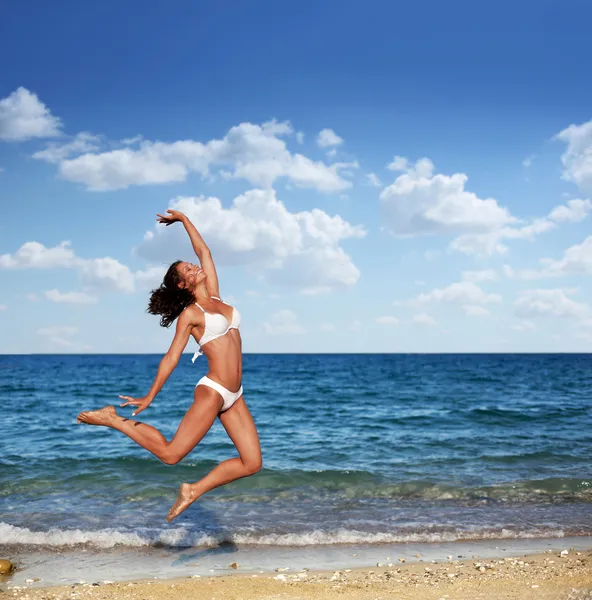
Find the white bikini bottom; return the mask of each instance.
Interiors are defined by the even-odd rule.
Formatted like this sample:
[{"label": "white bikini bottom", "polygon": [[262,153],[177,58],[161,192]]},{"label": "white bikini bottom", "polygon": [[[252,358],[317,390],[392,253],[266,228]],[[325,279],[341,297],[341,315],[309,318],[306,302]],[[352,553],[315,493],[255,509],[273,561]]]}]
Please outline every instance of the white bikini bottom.
[{"label": "white bikini bottom", "polygon": [[217,391],[223,397],[223,405],[220,412],[223,412],[227,410],[239,399],[243,392],[242,384],[237,392],[232,392],[228,390],[220,384],[214,381],[207,376],[203,376],[196,385],[196,387],[200,385],[205,385]]}]

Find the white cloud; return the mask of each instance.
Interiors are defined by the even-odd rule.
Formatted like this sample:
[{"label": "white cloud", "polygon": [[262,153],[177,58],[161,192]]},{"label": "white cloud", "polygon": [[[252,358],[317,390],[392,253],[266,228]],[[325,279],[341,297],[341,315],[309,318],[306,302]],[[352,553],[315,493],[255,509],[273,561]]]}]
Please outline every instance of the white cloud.
[{"label": "white cloud", "polygon": [[11,269],[34,268],[53,268],[62,267],[69,268],[77,265],[77,260],[73,251],[70,247],[70,242],[66,241],[62,242],[57,246],[52,248],[48,248],[36,241],[24,243],[16,253],[0,255],[0,268]]},{"label": "white cloud", "polygon": [[90,289],[105,291],[119,291],[127,293],[133,292],[135,283],[134,276],[127,266],[114,259],[106,257],[83,261],[79,268],[79,275],[84,285]]},{"label": "white cloud", "polygon": [[78,333],[78,328],[71,326],[51,326],[42,328],[37,331],[38,335],[45,337],[50,347],[80,351],[90,350],[90,346],[81,345],[77,342],[73,341],[71,337]]},{"label": "white cloud", "polygon": [[489,303],[498,303],[502,301],[500,294],[489,294],[485,292],[477,285],[470,281],[465,281],[461,282],[457,282],[443,288],[437,288],[427,293],[422,293],[416,298],[416,302],[423,303],[435,301],[436,302],[445,302],[466,305],[479,305]]},{"label": "white cloud", "polygon": [[504,254],[509,248],[500,242],[505,239],[534,241],[537,236],[556,228],[558,223],[582,221],[592,210],[592,203],[588,200],[573,199],[562,205],[554,207],[546,217],[535,218],[529,223],[519,226],[497,228],[485,233],[464,234],[453,240],[450,245],[451,249],[470,255],[487,256],[497,253]]},{"label": "white cloud", "polygon": [[[235,198],[231,207],[224,208],[219,198],[181,197],[171,202],[171,207],[186,214],[198,227],[211,249],[217,265],[257,265],[261,277],[267,282],[295,286],[308,294],[320,293],[353,285],[357,282],[360,272],[340,245],[344,239],[365,237],[366,231],[361,227],[352,225],[337,215],[333,217],[318,209],[291,213],[277,197],[274,190],[251,190]],[[187,253],[186,233],[181,229],[156,225],[154,230],[147,233],[137,252],[152,262],[170,262]]]},{"label": "white cloud", "polygon": [[59,136],[61,125],[60,119],[52,115],[48,108],[42,103],[36,95],[23,87],[19,88],[7,97],[0,100],[0,140],[11,141],[23,141],[34,138],[46,138]]},{"label": "white cloud", "polygon": [[322,148],[339,145],[343,143],[343,139],[340,137],[331,129],[326,128],[326,129],[321,130],[317,136],[317,145]]},{"label": "white cloud", "polygon": [[535,316],[548,317],[561,317],[586,318],[589,314],[589,305],[577,302],[568,297],[568,294],[572,294],[574,290],[556,288],[554,289],[533,289],[520,292],[514,304],[516,316],[527,318]]},{"label": "white cloud", "polygon": [[62,161],[59,167],[59,174],[66,180],[85,184],[90,191],[102,191],[124,189],[132,185],[139,185],[160,184],[183,181],[187,178],[188,168],[180,162],[169,162],[161,157],[158,151],[154,149],[152,143],[147,142],[145,146],[139,150],[133,150],[128,148],[115,150],[96,154],[84,154],[75,158]]},{"label": "white cloud", "polygon": [[[405,171],[409,169],[409,160],[405,157],[399,156],[395,156],[391,163],[387,164],[386,168],[393,171]],[[422,160],[427,160],[426,158]]]},{"label": "white cloud", "polygon": [[[386,230],[396,236],[412,236],[428,234],[439,234],[463,232],[485,232],[497,229],[515,221],[508,210],[499,206],[495,199],[480,199],[475,194],[464,189],[467,179],[466,175],[459,173],[449,176],[433,173],[434,165],[428,158],[418,160],[412,167],[400,157],[396,157],[397,171],[405,167],[405,172],[397,177],[394,183],[383,189],[380,195],[382,218]],[[389,167],[394,170],[393,162]]]},{"label": "white cloud", "polygon": [[192,140],[181,140],[168,143],[142,140],[137,148],[128,147],[97,153],[85,153],[73,158],[62,160],[59,164],[59,173],[64,179],[84,184],[91,191],[103,191],[127,188],[132,185],[142,185],[184,181],[190,172],[195,172],[207,179],[217,174],[227,179],[236,178],[245,179],[254,185],[269,188],[279,178],[285,178],[296,187],[310,188],[329,193],[342,191],[351,187],[352,183],[342,176],[352,174],[348,169],[357,168],[357,163],[336,163],[328,165],[321,161],[314,161],[303,155],[289,152],[284,138],[295,133],[289,122],[270,121],[261,125],[243,123],[230,129],[224,138],[211,140],[205,143]]},{"label": "white cloud", "polygon": [[366,174],[366,181],[370,186],[377,187],[381,187],[383,184],[379,177],[374,173],[372,172]]},{"label": "white cloud", "polygon": [[467,316],[478,317],[483,317],[490,316],[491,312],[483,306],[475,305],[463,305],[463,309]]},{"label": "white cloud", "polygon": [[56,303],[79,304],[88,304],[97,302],[97,299],[84,292],[67,292],[63,293],[55,289],[51,290],[45,291],[46,298]]},{"label": "white cloud", "polygon": [[37,330],[37,334],[48,337],[65,337],[73,335],[78,332],[78,328],[73,326],[49,326]]},{"label": "white cloud", "polygon": [[153,266],[143,270],[136,271],[134,275],[137,283],[142,289],[152,289],[157,287],[161,284],[168,267],[157,266]]},{"label": "white cloud", "polygon": [[8,306],[4,304],[0,304],[0,312],[2,311],[6,311],[8,308]]},{"label": "white cloud", "polygon": [[540,259],[545,267],[545,271],[554,274],[571,274],[592,273],[592,236],[588,236],[581,244],[577,244],[565,249],[563,258],[559,260],[547,259]]},{"label": "white cloud", "polygon": [[536,156],[537,155],[531,155],[527,157],[522,161],[523,168],[530,168],[532,165]]},{"label": "white cloud", "polygon": [[543,267],[539,269],[521,269],[515,270],[509,265],[504,265],[503,269],[507,277],[511,278],[529,280],[570,275],[579,274],[588,274],[592,273],[592,236],[588,236],[582,243],[574,245],[566,249],[562,258],[558,260],[547,258],[543,258],[539,261]]},{"label": "white cloud", "polygon": [[68,142],[60,143],[52,142],[48,144],[46,148],[33,154],[33,158],[46,161],[54,164],[58,164],[65,159],[74,154],[89,152],[100,149],[100,136],[94,135],[88,132],[81,132]]},{"label": "white cloud", "polygon": [[27,300],[35,302],[39,300],[39,298],[37,294],[35,293],[26,293],[25,296]]},{"label": "white cloud", "polygon": [[416,324],[421,325],[431,326],[436,325],[436,320],[429,315],[425,313],[415,314],[412,318],[412,323]]},{"label": "white cloud", "polygon": [[587,199],[572,199],[567,202],[566,205],[561,205],[553,209],[548,217],[556,222],[562,222],[566,221],[571,222],[579,222],[586,218],[592,210],[592,202]]},{"label": "white cloud", "polygon": [[299,144],[303,144],[304,142],[304,133],[300,131],[296,133],[296,139]]},{"label": "white cloud", "polygon": [[491,269],[483,269],[485,270],[467,271],[462,272],[462,279],[465,281],[473,282],[475,283],[483,281],[493,281],[497,280],[497,274],[495,270]]},{"label": "white cloud", "polygon": [[295,313],[287,309],[284,309],[272,314],[267,322],[264,323],[264,331],[268,334],[272,335],[287,334],[299,334],[304,333],[304,330],[298,323],[297,317]]},{"label": "white cloud", "polygon": [[511,328],[515,329],[514,330],[522,332],[531,332],[536,330],[537,328],[535,324],[528,320],[522,320]]},{"label": "white cloud", "polygon": [[387,316],[381,316],[375,319],[378,324],[393,326],[391,325],[396,325],[399,323],[399,319],[393,316],[385,315]]},{"label": "white cloud", "polygon": [[568,127],[556,135],[555,137],[567,144],[567,148],[561,158],[563,166],[563,171],[562,176],[566,180],[574,183],[583,189],[592,189],[592,120],[580,125],[573,124]]},{"label": "white cloud", "polygon": [[115,259],[108,257],[89,259],[77,257],[67,241],[62,242],[53,248],[49,248],[38,242],[34,241],[25,243],[13,254],[0,255],[0,269],[26,269],[30,268],[43,269],[66,268],[76,270],[81,281],[85,287],[85,291],[119,291],[127,293],[131,293],[135,290],[136,282],[145,287],[155,282],[163,275],[164,271],[163,267],[151,267],[146,270],[132,273],[129,268]]},{"label": "white cloud", "polygon": [[324,323],[320,325],[320,329],[323,331],[328,332],[332,332],[336,330],[336,327],[332,324],[326,323]]}]

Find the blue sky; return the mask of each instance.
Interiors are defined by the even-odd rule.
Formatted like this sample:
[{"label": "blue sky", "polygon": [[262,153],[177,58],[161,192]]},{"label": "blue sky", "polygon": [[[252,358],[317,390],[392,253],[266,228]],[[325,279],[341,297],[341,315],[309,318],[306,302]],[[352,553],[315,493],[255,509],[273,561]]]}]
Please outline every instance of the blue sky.
[{"label": "blue sky", "polygon": [[0,194],[4,216],[0,226],[0,352],[163,352],[173,335],[145,312],[148,295],[171,259],[192,259],[181,228],[157,228],[154,214],[172,206],[186,210],[211,246],[219,269],[222,296],[241,310],[246,352],[420,352],[589,351],[592,346],[592,307],[589,303],[592,239],[589,235],[592,191],[592,84],[589,77],[589,30],[592,8],[583,1],[510,3],[432,2],[399,4],[387,2],[178,2],[173,4],[60,2],[60,6],[26,1],[6,3],[0,23],[0,52],[9,58],[0,75]]}]

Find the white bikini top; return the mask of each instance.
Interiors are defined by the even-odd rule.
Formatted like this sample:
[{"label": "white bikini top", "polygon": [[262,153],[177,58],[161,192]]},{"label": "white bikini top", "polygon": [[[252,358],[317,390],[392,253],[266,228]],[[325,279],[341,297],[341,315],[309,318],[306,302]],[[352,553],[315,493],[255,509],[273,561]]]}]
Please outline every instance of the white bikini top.
[{"label": "white bikini top", "polygon": [[[217,338],[225,335],[229,330],[234,328],[239,329],[241,321],[241,316],[238,310],[234,307],[230,323],[222,314],[216,313],[208,313],[196,302],[195,304],[201,309],[205,317],[205,322],[204,333],[198,342],[199,346],[202,347],[207,343]],[[192,363],[204,352],[198,351],[193,355]],[[214,298],[222,302],[220,298],[211,296]]]}]

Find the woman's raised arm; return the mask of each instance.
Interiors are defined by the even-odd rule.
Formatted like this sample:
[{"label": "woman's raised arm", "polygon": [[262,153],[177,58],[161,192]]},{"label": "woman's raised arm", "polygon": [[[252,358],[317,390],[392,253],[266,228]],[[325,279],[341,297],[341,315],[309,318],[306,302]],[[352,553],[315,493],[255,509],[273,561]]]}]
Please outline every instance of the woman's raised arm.
[{"label": "woman's raised arm", "polygon": [[159,222],[168,225],[178,221],[183,224],[190,238],[191,243],[196,254],[200,262],[201,267],[207,276],[206,282],[206,288],[211,296],[220,297],[219,290],[219,284],[216,269],[211,254],[210,250],[196,228],[187,216],[180,212],[171,209],[167,209],[168,215],[163,215],[157,214]]}]

